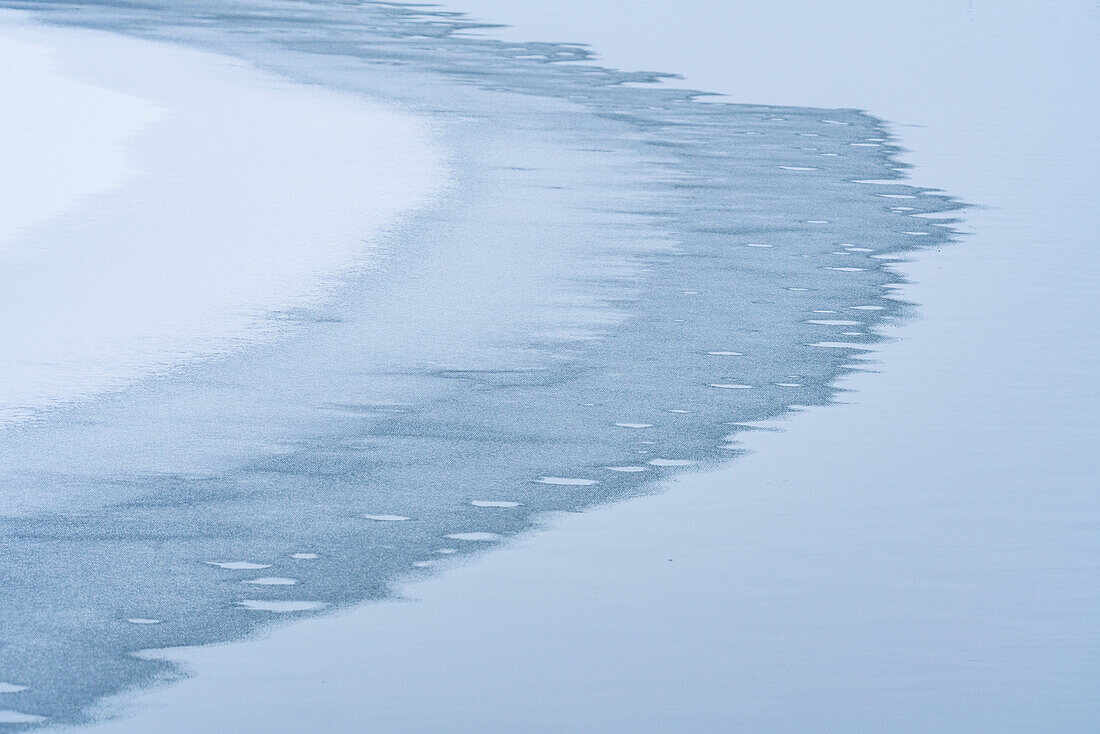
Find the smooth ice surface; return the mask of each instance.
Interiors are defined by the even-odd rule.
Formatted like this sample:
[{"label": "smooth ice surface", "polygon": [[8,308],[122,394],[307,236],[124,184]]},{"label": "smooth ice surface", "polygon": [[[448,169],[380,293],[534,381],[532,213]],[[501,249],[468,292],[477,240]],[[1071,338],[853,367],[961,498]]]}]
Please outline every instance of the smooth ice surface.
[{"label": "smooth ice surface", "polygon": [[[197,678],[144,696],[136,718],[97,729],[115,732],[169,731],[182,719],[257,733],[297,718],[325,731],[358,731],[365,720],[386,731],[749,731],[994,732],[1087,731],[1100,719],[1097,580],[1096,393],[1096,321],[1095,175],[1100,159],[1095,133],[1097,16],[1091,4],[953,3],[618,3],[524,5],[529,24],[556,39],[595,40],[605,52],[634,51],[621,66],[687,70],[677,59],[706,58],[704,86],[760,101],[863,107],[923,127],[900,129],[917,177],[989,208],[967,210],[965,243],[896,266],[916,282],[893,290],[922,303],[922,319],[888,331],[902,340],[880,346],[870,370],[844,380],[846,405],[814,409],[783,423],[784,432],[755,432],[744,444],[756,452],[718,472],[681,479],[665,494],[566,518],[519,546],[406,589],[417,601],[364,606],[348,614],[285,628],[267,640],[169,653],[199,669]],[[514,3],[485,0],[483,17],[520,20]],[[239,706],[242,685],[252,706]]]},{"label": "smooth ice surface", "polygon": [[5,171],[28,171],[31,180],[5,175],[0,234],[0,421],[21,420],[68,402],[83,400],[202,358],[220,355],[271,335],[287,325],[271,314],[318,304],[350,270],[361,266],[380,236],[402,214],[423,203],[443,176],[424,121],[347,94],[287,82],[224,56],[96,32],[47,28],[26,23],[23,15],[2,10],[0,18],[4,88],[0,114],[0,163]]},{"label": "smooth ice surface", "polygon": [[20,14],[0,9],[0,77],[5,81],[0,101],[0,170],[20,174],[0,176],[0,253],[10,247],[13,240],[33,224],[65,210],[85,197],[118,186],[130,172],[125,153],[125,142],[140,128],[155,120],[159,111],[145,100],[74,79],[60,68],[52,48],[41,42]]}]

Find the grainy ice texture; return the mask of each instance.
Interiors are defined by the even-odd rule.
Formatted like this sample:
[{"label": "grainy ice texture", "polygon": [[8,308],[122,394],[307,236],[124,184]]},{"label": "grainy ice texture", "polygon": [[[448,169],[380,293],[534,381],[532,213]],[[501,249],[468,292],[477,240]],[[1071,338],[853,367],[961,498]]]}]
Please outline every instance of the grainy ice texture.
[{"label": "grainy ice texture", "polygon": [[401,579],[428,572],[428,562],[471,553],[534,525],[540,511],[572,511],[645,492],[658,476],[718,462],[736,453],[738,424],[829,401],[853,353],[875,342],[874,327],[905,308],[890,298],[889,256],[947,241],[949,220],[913,219],[914,214],[953,209],[947,197],[906,186],[882,123],[860,112],[700,103],[689,93],[640,84],[660,77],[599,69],[574,45],[503,43],[465,33],[471,25],[452,14],[390,4],[149,2],[145,4],[4,2],[42,20],[185,44],[238,57],[292,80],[364,95],[429,118],[446,152],[452,183],[434,202],[390,234],[375,263],[349,276],[322,305],[267,314],[283,336],[0,431],[0,568],[0,678],[28,688],[5,695],[4,706],[59,721],[80,721],[101,696],[176,674],[162,663],[132,656],[141,649],[233,639],[271,621],[386,596]]}]

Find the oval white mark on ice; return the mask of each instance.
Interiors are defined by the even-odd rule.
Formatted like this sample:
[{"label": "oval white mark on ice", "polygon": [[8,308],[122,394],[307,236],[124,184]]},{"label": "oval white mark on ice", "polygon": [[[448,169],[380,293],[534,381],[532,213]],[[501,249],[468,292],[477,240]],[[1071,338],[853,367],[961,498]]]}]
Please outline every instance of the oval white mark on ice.
[{"label": "oval white mark on ice", "polygon": [[282,601],[260,600],[244,600],[237,602],[238,605],[250,610],[259,611],[265,611],[277,613],[286,613],[317,610],[325,606],[324,602],[314,601]]},{"label": "oval white mark on ice", "polygon": [[27,690],[27,686],[18,685],[5,682],[0,682],[0,694],[11,693],[15,693]]},{"label": "oval white mark on ice", "polygon": [[539,483],[553,485],[584,486],[598,484],[597,480],[578,478],[552,477],[541,477],[538,481]]},{"label": "oval white mark on ice", "polygon": [[45,721],[44,717],[12,710],[0,710],[0,724],[12,724],[35,723]]},{"label": "oval white mark on ice", "polygon": [[310,560],[317,559],[318,555],[315,553],[294,553],[291,557],[295,559],[302,560]]},{"label": "oval white mark on ice", "polygon": [[610,466],[604,468],[610,471],[625,473],[634,473],[648,471],[648,468],[643,466]]},{"label": "oval white mark on ice", "polygon": [[742,384],[727,384],[719,383],[717,384],[710,384],[709,387],[723,389],[751,389],[754,387],[752,385]]},{"label": "oval white mark on ice", "polygon": [[620,422],[615,424],[615,426],[619,427],[635,429],[642,429],[652,427],[653,424],[643,423],[636,423]]},{"label": "oval white mark on ice", "polygon": [[130,618],[126,620],[129,623],[137,625],[151,625],[160,624],[162,620],[147,618]]},{"label": "oval white mark on ice", "polygon": [[513,501],[479,501],[478,500],[469,502],[472,506],[486,508],[511,508],[518,507],[520,503]]},{"label": "oval white mark on ice", "polygon": [[478,542],[490,542],[499,540],[501,536],[499,534],[490,532],[467,532],[450,534],[444,536],[450,539]]},{"label": "oval white mark on ice", "polygon": [[235,561],[231,562],[206,562],[210,565],[212,565],[229,570],[258,570],[272,567],[271,564],[265,564],[242,561]]},{"label": "oval white mark on ice", "polygon": [[818,342],[807,345],[807,346],[822,348],[834,348],[843,349],[843,348],[869,351],[873,351],[874,347],[869,346],[865,344],[846,342]]},{"label": "oval white mark on ice", "polygon": [[665,459],[657,458],[658,459],[653,459],[648,462],[650,465],[664,467],[680,467],[693,465],[697,462],[691,460]]},{"label": "oval white mark on ice", "polygon": [[295,579],[283,577],[259,577],[261,578],[252,579],[244,581],[243,583],[272,586],[284,586],[293,585],[297,583]]},{"label": "oval white mark on ice", "polygon": [[362,517],[370,520],[380,522],[401,522],[409,520],[409,518],[405,516],[382,514],[377,515],[373,514],[367,514]]}]

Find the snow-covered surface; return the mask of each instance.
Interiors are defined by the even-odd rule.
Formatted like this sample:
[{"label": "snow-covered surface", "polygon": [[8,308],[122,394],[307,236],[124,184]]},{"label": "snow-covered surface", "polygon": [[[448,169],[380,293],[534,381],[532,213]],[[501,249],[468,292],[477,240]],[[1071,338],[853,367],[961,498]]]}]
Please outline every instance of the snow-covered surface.
[{"label": "snow-covered surface", "polygon": [[1100,155],[1095,133],[1097,12],[1090,4],[803,2],[747,5],[717,2],[663,4],[585,3],[524,4],[470,0],[465,6],[492,20],[527,22],[553,40],[588,40],[598,44],[610,64],[713,74],[697,83],[754,102],[861,107],[909,127],[898,127],[919,182],[932,182],[983,208],[967,209],[964,242],[898,267],[916,283],[897,292],[922,304],[921,319],[890,331],[901,338],[872,355],[877,370],[848,379],[851,405],[811,410],[749,440],[754,454],[714,473],[684,477],[665,494],[560,519],[552,531],[407,589],[417,601],[366,605],[334,617],[305,621],[248,643],[167,652],[198,672],[195,678],[130,699],[136,714],[93,731],[489,731],[938,732],[1085,731],[1100,718],[1098,539],[1096,357],[1098,213],[1092,203]]},{"label": "snow-covered surface", "polygon": [[229,351],[268,335],[280,325],[268,315],[317,302],[348,269],[362,263],[375,241],[402,214],[420,204],[442,176],[425,122],[352,96],[283,81],[228,58],[184,48],[87,31],[52,29],[28,23],[24,15],[6,10],[0,17],[0,75],[4,80],[0,120],[0,165],[19,176],[4,176],[0,231],[0,422],[25,418],[43,409],[92,396],[193,360]]}]

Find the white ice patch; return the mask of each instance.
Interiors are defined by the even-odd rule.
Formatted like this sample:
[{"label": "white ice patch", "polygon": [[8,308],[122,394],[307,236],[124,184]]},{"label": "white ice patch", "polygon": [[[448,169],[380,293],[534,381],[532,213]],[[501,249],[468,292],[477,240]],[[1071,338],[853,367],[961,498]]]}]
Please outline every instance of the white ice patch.
[{"label": "white ice patch", "polygon": [[460,533],[449,534],[445,536],[449,539],[474,542],[491,542],[499,540],[501,537],[499,534],[491,532],[464,532]]},{"label": "white ice patch", "polygon": [[798,166],[789,166],[781,165],[777,167],[784,170],[793,171],[797,171],[801,172],[808,171],[815,171],[820,169],[816,167]]},{"label": "white ice patch", "polygon": [[653,424],[643,423],[636,423],[620,422],[614,424],[618,427],[628,428],[635,429],[642,429],[652,427]]},{"label": "white ice patch", "polygon": [[224,569],[233,570],[257,570],[270,568],[272,564],[266,564],[243,561],[233,561],[231,562],[206,562],[210,565],[213,565]]},{"label": "white ice patch", "polygon": [[26,713],[8,709],[0,710],[0,724],[16,724],[37,723],[45,720],[45,717]]},{"label": "white ice patch", "polygon": [[648,468],[643,466],[610,466],[604,468],[610,471],[625,473],[634,473],[648,471]]},{"label": "white ice patch", "polygon": [[730,383],[715,383],[713,384],[709,384],[709,387],[721,389],[752,389],[753,385]]},{"label": "white ice patch", "polygon": [[846,266],[826,266],[825,269],[836,271],[845,272],[855,272],[864,271],[865,268]]},{"label": "white ice patch", "polygon": [[318,558],[318,554],[314,553],[294,553],[291,557],[295,559],[302,560],[313,560]]},{"label": "white ice patch", "polygon": [[706,354],[714,356],[743,356],[743,354],[739,352],[727,351],[710,351]]},{"label": "white ice patch", "polygon": [[664,467],[684,467],[693,465],[697,462],[693,460],[677,459],[667,459],[657,458],[649,461],[648,463],[653,466]]},{"label": "white ice patch", "polygon": [[873,350],[874,348],[865,344],[846,342],[818,342],[807,345],[807,346],[822,348],[851,349],[869,351]]},{"label": "white ice patch", "polygon": [[472,506],[484,508],[514,508],[519,506],[520,502],[510,501],[498,501],[477,500],[469,502]]},{"label": "white ice patch", "polygon": [[236,603],[240,606],[250,610],[259,611],[264,611],[276,613],[287,613],[316,610],[325,607],[324,602],[314,601],[285,601],[263,600],[243,600]]},{"label": "white ice patch", "polygon": [[268,586],[286,586],[293,585],[297,583],[295,579],[284,577],[259,577],[261,578],[252,579],[244,581],[243,583]]},{"label": "white ice patch", "polygon": [[544,476],[539,479],[537,483],[552,485],[583,486],[598,484],[597,480],[579,478],[549,477]]},{"label": "white ice patch", "polygon": [[161,620],[149,618],[128,618],[126,621],[131,624],[138,625],[154,625],[159,624],[163,621]]},{"label": "white ice patch", "polygon": [[366,514],[362,516],[366,519],[378,522],[403,522],[409,520],[409,517],[399,515],[383,514]]},{"label": "white ice patch", "polygon": [[862,322],[853,320],[833,319],[812,319],[805,322],[809,324],[835,326],[855,326],[862,325]]},{"label": "white ice patch", "polygon": [[27,686],[18,685],[0,681],[0,694],[15,693],[27,690]]}]

